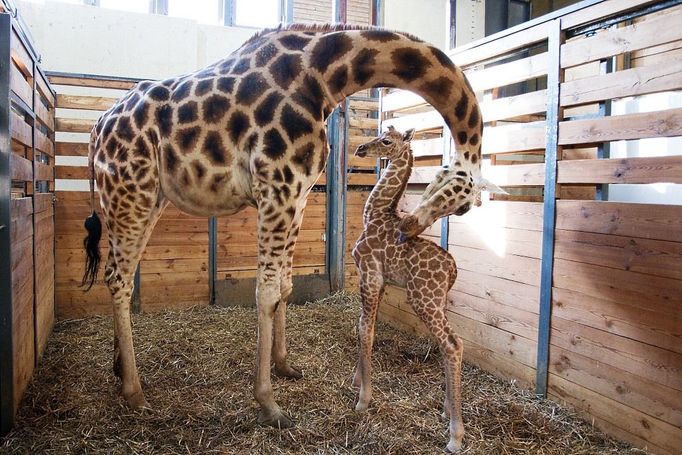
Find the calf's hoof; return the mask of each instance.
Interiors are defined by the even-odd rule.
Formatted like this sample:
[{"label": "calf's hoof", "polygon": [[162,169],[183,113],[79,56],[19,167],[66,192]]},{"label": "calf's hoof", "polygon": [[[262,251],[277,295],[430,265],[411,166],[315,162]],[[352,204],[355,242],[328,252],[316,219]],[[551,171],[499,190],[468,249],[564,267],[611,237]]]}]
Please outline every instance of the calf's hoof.
[{"label": "calf's hoof", "polygon": [[147,401],[146,400],[142,391],[138,391],[130,394],[123,394],[125,400],[128,406],[133,409],[138,410],[151,409]]},{"label": "calf's hoof", "polygon": [[285,414],[281,411],[273,412],[269,412],[261,408],[258,415],[258,424],[269,426],[280,429],[290,428],[294,426],[294,422]]},{"label": "calf's hoof", "polygon": [[355,411],[359,413],[363,413],[367,412],[368,408],[368,403],[364,403],[360,401],[359,400],[355,407]]},{"label": "calf's hoof", "polygon": [[288,364],[281,366],[275,366],[273,371],[276,376],[284,378],[288,378],[297,380],[302,378],[303,376],[302,370],[296,367],[292,366]]},{"label": "calf's hoof", "polygon": [[462,444],[461,442],[451,441],[446,445],[445,451],[446,453],[455,454],[459,454],[461,450]]}]

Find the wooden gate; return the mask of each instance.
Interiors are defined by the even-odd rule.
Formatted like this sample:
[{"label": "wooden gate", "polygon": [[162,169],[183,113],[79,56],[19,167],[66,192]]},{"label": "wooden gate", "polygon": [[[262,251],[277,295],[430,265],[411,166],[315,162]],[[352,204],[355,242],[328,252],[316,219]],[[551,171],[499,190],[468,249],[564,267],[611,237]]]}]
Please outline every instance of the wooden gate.
[{"label": "wooden gate", "polygon": [[0,15],[0,116],[0,433],[5,433],[11,428],[16,410],[36,364],[44,349],[54,321],[54,214],[53,210],[54,188],[54,94],[38,64],[38,57],[23,29],[10,14],[4,13]]}]

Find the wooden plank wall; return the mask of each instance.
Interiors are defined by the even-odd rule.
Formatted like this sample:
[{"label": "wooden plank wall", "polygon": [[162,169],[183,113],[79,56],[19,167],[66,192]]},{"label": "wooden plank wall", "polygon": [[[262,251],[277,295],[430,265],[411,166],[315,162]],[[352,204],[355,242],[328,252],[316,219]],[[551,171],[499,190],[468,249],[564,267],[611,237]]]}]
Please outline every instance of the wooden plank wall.
[{"label": "wooden plank wall", "polygon": [[9,92],[10,103],[7,112],[2,115],[9,115],[11,144],[10,157],[11,200],[10,205],[10,224],[12,319],[11,323],[12,361],[1,367],[12,367],[13,397],[0,397],[3,409],[10,403],[15,413],[33,371],[44,350],[54,322],[54,220],[53,216],[54,164],[54,95],[35,60],[37,60],[25,39],[18,23],[12,18],[10,28],[3,27],[3,33],[7,33],[10,45],[9,87],[2,87]]},{"label": "wooden plank wall", "polygon": [[[136,82],[128,80],[98,79],[61,76],[51,76],[51,80],[57,91],[57,151],[58,155],[56,221],[56,313],[61,319],[111,313],[111,297],[102,280],[104,263],[108,253],[106,226],[100,244],[103,260],[97,282],[90,291],[84,293],[80,286],[85,258],[82,243],[85,234],[83,222],[90,212],[87,161],[89,133],[96,119]],[[142,312],[184,308],[208,303],[208,218],[188,216],[169,205],[159,221],[145,251],[140,266],[140,298]]]},{"label": "wooden plank wall", "polygon": [[[552,398],[574,406],[608,432],[654,453],[678,454],[682,437],[682,259],[682,206],[593,200],[584,202],[563,196],[557,203],[550,358],[549,393]],[[592,102],[608,102],[630,97],[643,99],[649,94],[682,89],[682,70],[673,53],[682,46],[682,32],[677,25],[682,21],[682,8],[678,7],[639,18],[631,25],[623,24],[588,37],[570,41],[562,46],[562,67],[566,69],[616,56],[616,72],[599,76],[586,75],[561,85],[561,105],[566,109]],[[641,157],[636,156],[559,162],[558,182],[563,185],[682,183],[682,156],[666,156],[666,142],[648,143],[637,141],[642,138],[682,136],[681,106],[623,115],[561,121],[558,140],[564,152],[602,141],[628,140],[633,146],[646,149]],[[663,47],[668,58],[656,58]]]},{"label": "wooden plank wall", "polygon": [[[682,45],[682,11],[678,6],[591,34],[569,39],[561,48],[561,71],[558,180],[548,398],[570,405],[609,434],[660,455],[678,453],[682,438],[682,274],[682,206],[599,200],[611,184],[682,183],[682,156],[666,156],[665,142],[648,142],[643,157],[608,158],[608,142],[682,136],[682,119],[679,106],[606,117],[602,107],[611,101],[682,89],[682,68],[674,57]],[[510,196],[493,198],[463,217],[450,217],[448,248],[458,262],[459,276],[449,296],[449,320],[465,341],[465,358],[498,375],[532,388],[535,380],[542,239],[547,56],[548,23],[543,23],[497,40],[451,52],[451,58],[463,67],[479,97],[486,126],[483,139],[484,175],[509,190]],[[399,129],[418,128],[415,155],[439,158],[444,147],[441,118],[412,93],[392,92],[383,99],[384,117]],[[405,301],[404,291],[390,287],[379,317],[405,330],[423,333],[425,329]],[[635,1],[622,3],[600,2],[563,17],[564,30],[648,3]],[[418,193],[438,169],[424,167],[415,171],[410,186]],[[402,203],[405,210],[415,205],[419,196],[409,194]],[[433,241],[439,241],[439,225],[426,232]],[[604,61],[614,57],[614,71],[606,75]]]}]

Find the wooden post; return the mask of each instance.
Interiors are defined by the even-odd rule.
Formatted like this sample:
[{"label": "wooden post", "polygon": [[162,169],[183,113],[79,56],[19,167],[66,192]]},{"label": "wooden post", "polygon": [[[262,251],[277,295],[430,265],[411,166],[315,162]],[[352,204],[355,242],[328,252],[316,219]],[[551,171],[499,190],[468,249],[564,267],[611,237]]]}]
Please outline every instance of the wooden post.
[{"label": "wooden post", "polygon": [[536,370],[536,395],[545,398],[547,393],[549,350],[549,343],[551,326],[552,289],[556,215],[556,194],[558,142],[558,128],[561,115],[560,104],[560,86],[562,75],[560,55],[561,45],[564,39],[560,18],[552,21],[549,31],[548,44],[547,108],[544,197],[543,226],[539,321]]}]

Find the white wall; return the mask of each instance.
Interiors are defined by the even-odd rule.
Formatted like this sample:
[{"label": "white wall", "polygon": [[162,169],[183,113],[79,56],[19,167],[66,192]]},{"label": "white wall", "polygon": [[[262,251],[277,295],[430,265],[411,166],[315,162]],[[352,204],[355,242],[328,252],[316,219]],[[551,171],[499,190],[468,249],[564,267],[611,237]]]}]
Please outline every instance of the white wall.
[{"label": "white wall", "polygon": [[81,5],[72,5],[58,2],[17,0],[19,11],[29,27],[42,58],[42,65],[44,70],[156,79],[176,75],[195,70],[227,55],[257,31],[253,28],[227,27],[198,24],[192,20],[148,14],[133,13]]},{"label": "white wall", "polygon": [[442,49],[448,49],[447,41],[448,21],[447,14],[449,0],[384,0],[384,26],[387,28],[410,33]]}]

